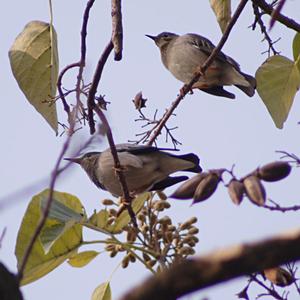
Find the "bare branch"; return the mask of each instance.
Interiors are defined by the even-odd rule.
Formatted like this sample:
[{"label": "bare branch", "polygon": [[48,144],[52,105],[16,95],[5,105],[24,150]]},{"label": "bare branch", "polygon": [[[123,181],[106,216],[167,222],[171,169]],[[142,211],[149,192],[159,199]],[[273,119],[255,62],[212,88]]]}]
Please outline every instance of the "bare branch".
[{"label": "bare branch", "polygon": [[89,122],[90,128],[90,133],[93,134],[95,130],[95,125],[93,117],[93,110],[96,112],[102,123],[105,129],[111,151],[114,161],[114,165],[117,175],[119,179],[125,201],[124,204],[129,214],[134,225],[136,226],[136,220],[135,215],[132,209],[131,204],[132,199],[129,193],[128,187],[126,181],[118,156],[113,137],[111,129],[107,120],[102,110],[96,105],[95,101],[95,97],[98,85],[106,62],[113,48],[113,44],[111,39],[108,44],[104,50],[98,62],[91,86],[89,92],[87,101],[88,107]]},{"label": "bare branch", "polygon": [[[294,19],[289,18],[282,14],[278,12],[277,17],[276,15],[276,20],[289,28],[296,30],[294,31],[300,32],[300,24],[293,20]],[[253,0],[251,1],[260,7],[260,8],[268,14],[271,15],[274,13],[274,9],[271,5],[267,3],[263,0]]]},{"label": "bare branch", "polygon": [[112,42],[114,46],[114,51],[115,53],[114,58],[117,62],[118,61],[122,59],[123,39],[122,17],[121,8],[121,0],[112,0],[111,5],[112,26]]},{"label": "bare branch", "polygon": [[155,130],[149,140],[148,145],[152,145],[153,144],[168,120],[175,110],[179,104],[184,98],[189,91],[191,91],[193,84],[198,81],[201,76],[203,75],[219,53],[227,40],[232,29],[248,1],[249,0],[241,0],[241,1],[231,19],[227,26],[221,39],[217,46],[214,49],[210,55],[204,63],[199,68],[199,72],[197,72],[192,80],[188,84],[183,86],[180,93],[165,114],[161,120],[160,123]]},{"label": "bare branch", "polygon": [[93,108],[96,106],[95,101],[95,97],[97,90],[98,85],[104,68],[104,66],[113,48],[113,44],[111,39],[105,48],[98,62],[96,69],[88,95],[87,99],[88,113],[88,118],[90,130],[90,134],[93,134],[95,131],[95,123],[93,117]]},{"label": "bare branch", "polygon": [[270,239],[254,243],[235,246],[220,250],[198,258],[190,259],[182,262],[159,274],[148,279],[141,285],[128,292],[121,300],[171,300],[176,299],[191,292],[205,288],[231,279],[263,270],[272,267],[300,259],[300,230],[295,231],[286,233]]}]

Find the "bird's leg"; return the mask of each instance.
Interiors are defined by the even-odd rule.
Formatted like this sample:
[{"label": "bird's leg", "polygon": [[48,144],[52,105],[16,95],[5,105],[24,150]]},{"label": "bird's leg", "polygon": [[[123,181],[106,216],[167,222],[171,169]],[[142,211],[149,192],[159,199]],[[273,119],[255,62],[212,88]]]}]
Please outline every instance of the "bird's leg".
[{"label": "bird's leg", "polygon": [[193,94],[193,93],[192,89],[188,89],[186,83],[180,90],[180,94],[183,98],[186,94],[187,93]]}]

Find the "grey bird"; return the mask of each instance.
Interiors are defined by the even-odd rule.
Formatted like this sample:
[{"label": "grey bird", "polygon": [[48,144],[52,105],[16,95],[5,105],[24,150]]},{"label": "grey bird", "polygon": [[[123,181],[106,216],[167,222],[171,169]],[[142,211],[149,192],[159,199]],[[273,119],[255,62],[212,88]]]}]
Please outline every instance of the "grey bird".
[{"label": "grey bird", "polygon": [[[186,84],[190,82],[194,76],[195,72],[199,71],[199,67],[204,63],[215,47],[211,41],[204,37],[196,34],[190,33],[181,36],[170,32],[163,32],[156,36],[146,35],[154,41],[160,50],[162,62],[167,69],[179,80]],[[250,75],[241,72],[239,65],[235,60],[221,52],[220,52],[204,74],[193,86],[193,89],[197,88],[207,93],[218,96],[234,99],[235,95],[225,90],[223,86],[233,85],[240,89],[250,97],[254,96],[256,85],[256,79]]]},{"label": "grey bird", "polygon": [[[132,196],[146,191],[161,190],[189,178],[186,176],[177,176],[171,177],[169,175],[178,171],[186,171],[198,173],[203,170],[199,165],[200,160],[197,155],[191,153],[183,155],[176,155],[163,151],[164,149],[144,145],[118,144],[116,146],[119,159],[124,172],[129,191]],[[66,160],[80,164],[87,174],[97,187],[108,191],[115,196],[122,196],[122,192],[120,184],[114,168],[114,161],[110,149],[100,152],[90,152],[85,154],[79,158],[66,158]]]}]

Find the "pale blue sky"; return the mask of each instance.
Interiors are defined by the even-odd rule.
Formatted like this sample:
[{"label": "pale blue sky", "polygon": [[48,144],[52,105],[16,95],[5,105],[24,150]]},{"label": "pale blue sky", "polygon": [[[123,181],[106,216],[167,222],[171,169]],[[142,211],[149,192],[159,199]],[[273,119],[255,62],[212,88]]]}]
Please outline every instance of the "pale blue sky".
[{"label": "pale blue sky", "polygon": [[[182,84],[169,74],[161,64],[158,50],[145,34],[157,34],[163,31],[172,31],[178,33],[194,32],[208,37],[216,44],[221,36],[220,31],[207,1],[176,1],[172,0],[158,1],[132,1],[123,2],[124,52],[122,62],[114,62],[111,57],[105,69],[99,90],[112,103],[108,108],[107,115],[111,123],[115,139],[119,143],[134,138],[135,133],[140,132],[139,125],[132,121],[138,116],[130,100],[141,90],[148,100],[146,113],[152,115],[157,107],[161,114],[175,98]],[[260,165],[279,158],[274,150],[285,150],[299,154],[299,95],[297,95],[290,115],[283,130],[277,130],[259,97],[249,98],[236,89],[229,89],[236,94],[236,100],[214,97],[197,91],[191,96],[187,96],[177,111],[177,117],[171,120],[170,126],[180,126],[175,135],[183,143],[182,152],[196,152],[201,158],[203,168],[231,167],[235,162],[237,175],[242,176]],[[26,101],[11,73],[7,53],[14,39],[27,23],[32,20],[49,21],[48,1],[7,1],[0,13],[1,37],[0,59],[1,63],[2,105],[1,126],[2,130],[1,165],[1,198],[13,192],[36,182],[50,174],[65,138],[55,137],[51,129]],[[199,254],[224,246],[265,237],[299,226],[299,213],[274,213],[255,207],[246,200],[239,208],[230,202],[225,189],[221,186],[209,201],[190,207],[190,202],[179,202],[171,199],[172,208],[166,213],[178,222],[186,220],[191,216],[197,216],[200,231],[197,252]],[[110,277],[111,271],[117,266],[119,258],[110,259],[107,254],[101,254],[91,264],[81,269],[74,269],[65,263],[45,277],[23,288],[25,299],[31,300],[70,299],[78,300],[89,299],[95,287]],[[245,73],[253,74],[266,57],[260,53],[266,49],[266,43],[260,43],[262,38],[258,30],[254,33],[247,27],[253,22],[251,5],[249,2],[223,51],[236,59]],[[54,23],[58,34],[60,63],[62,67],[79,59],[79,34],[85,1],[53,1]],[[14,256],[15,239],[21,220],[31,196],[47,187],[46,183],[9,201],[14,202],[1,212],[0,230],[7,226],[7,232],[0,251],[0,258],[12,271],[16,271],[16,260]],[[88,56],[85,74],[86,82],[90,81],[97,60],[111,34],[110,1],[97,1],[91,15],[88,36]],[[74,194],[80,198],[89,214],[96,208],[100,209],[100,200],[108,196],[93,185],[77,166],[62,176],[55,189]],[[284,205],[299,204],[299,170],[294,170],[290,178],[275,184],[266,184],[268,196]],[[123,293],[150,274],[137,263],[124,270],[120,269],[113,275],[112,282],[113,300]],[[211,299],[235,299],[234,295],[242,289],[247,279],[241,279],[200,292],[201,297],[207,296]],[[271,33],[274,39],[283,37],[276,46],[285,56],[292,57],[291,43],[295,33],[277,24]],[[300,2],[288,0],[284,11],[300,21]],[[87,130],[82,130],[75,139],[74,146],[88,137]],[[65,79],[66,87],[72,88],[76,78],[69,76]],[[85,239],[99,238],[96,233],[88,231]],[[65,118],[62,107],[58,104],[59,116]],[[233,1],[234,6],[239,1]],[[98,251],[102,248],[95,246]]]}]

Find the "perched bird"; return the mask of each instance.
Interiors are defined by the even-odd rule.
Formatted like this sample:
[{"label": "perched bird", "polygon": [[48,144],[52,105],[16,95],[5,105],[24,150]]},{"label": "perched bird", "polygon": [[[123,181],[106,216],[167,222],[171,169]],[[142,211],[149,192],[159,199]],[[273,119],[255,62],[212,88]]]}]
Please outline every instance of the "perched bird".
[{"label": "perched bird", "polygon": [[[190,82],[194,76],[196,71],[199,71],[199,67],[204,63],[215,47],[213,43],[206,38],[199,35],[190,33],[181,36],[170,32],[163,32],[156,36],[146,35],[154,41],[160,50],[161,54],[161,58],[164,65],[176,78],[186,84]],[[198,81],[194,84],[192,88],[197,88],[207,93],[228,98],[234,99],[235,95],[225,90],[222,86],[230,85],[234,85],[240,89],[249,96],[251,97],[255,94],[256,81],[254,77],[241,72],[239,65],[235,60],[221,52],[216,57],[212,64],[208,68],[204,75],[200,77]]]},{"label": "perched bird", "polygon": [[[133,195],[141,193],[145,191],[160,190],[187,179],[187,176],[178,176],[172,177],[168,175],[178,171],[188,171],[197,173],[203,171],[199,165],[199,158],[194,154],[176,155],[165,152],[158,148],[149,146],[126,144],[120,144],[116,146],[119,159],[124,172],[129,191]],[[103,152],[93,152],[87,153],[79,158],[66,158],[66,160],[80,164],[97,187],[108,191],[115,196],[122,196],[122,190],[114,168],[114,161],[110,149],[107,149]]]}]

